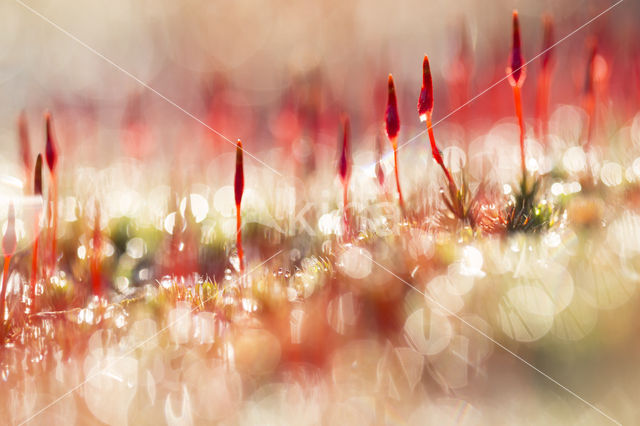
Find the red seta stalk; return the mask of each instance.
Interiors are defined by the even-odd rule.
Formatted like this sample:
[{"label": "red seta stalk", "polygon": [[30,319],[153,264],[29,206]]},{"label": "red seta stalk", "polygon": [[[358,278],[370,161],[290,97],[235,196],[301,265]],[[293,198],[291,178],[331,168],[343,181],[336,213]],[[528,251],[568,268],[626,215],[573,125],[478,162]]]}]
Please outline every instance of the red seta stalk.
[{"label": "red seta stalk", "polygon": [[174,224],[170,242],[170,249],[169,270],[172,276],[180,276],[184,275],[185,271],[182,253],[181,244],[185,228],[183,215],[181,214],[180,207],[179,197],[177,193],[174,193],[170,198],[170,205],[169,210],[174,212]]},{"label": "red seta stalk", "polygon": [[506,70],[509,82],[513,89],[516,113],[520,129],[521,168],[522,168],[523,179],[525,179],[526,173],[525,150],[524,142],[525,132],[522,109],[521,92],[521,88],[524,82],[526,75],[524,64],[524,59],[521,50],[520,30],[518,17],[518,13],[515,9],[513,12],[513,39],[509,65]]},{"label": "red seta stalk", "polygon": [[376,178],[379,185],[382,190],[384,188],[385,176],[384,171],[382,165],[383,150],[382,143],[382,138],[378,135],[376,138],[376,152],[377,160],[375,170]]},{"label": "red seta stalk", "polygon": [[388,81],[388,99],[385,117],[386,130],[387,136],[392,146],[394,154],[394,166],[397,190],[399,197],[399,202],[401,210],[404,215],[404,203],[399,179],[398,164],[398,148],[397,137],[400,129],[400,125],[395,87],[393,78],[391,74],[389,74]]},{"label": "red seta stalk", "polygon": [[8,214],[7,227],[2,242],[2,247],[4,258],[2,288],[0,292],[0,324],[4,323],[5,317],[6,297],[6,293],[8,281],[10,261],[16,250],[17,246],[17,241],[15,229],[15,211],[13,203],[10,203],[8,209]]},{"label": "red seta stalk", "polygon": [[[457,40],[457,48],[452,61],[447,72],[447,78],[451,86],[451,102],[452,106],[462,106],[468,99],[470,83],[470,77],[473,67],[473,56],[472,49],[470,45],[470,38],[468,25],[466,19],[460,19],[458,25],[457,32],[454,36]],[[466,121],[466,116],[469,112],[469,108],[463,108],[458,112],[459,116],[458,120],[462,123]]]},{"label": "red seta stalk", "polygon": [[450,172],[446,167],[440,152],[436,144],[432,126],[432,115],[434,102],[433,97],[433,89],[432,78],[428,56],[425,54],[423,61],[423,81],[418,103],[418,113],[421,121],[426,121],[428,133],[430,141],[431,149],[434,160],[439,164],[446,176],[450,188],[456,192],[457,188]]},{"label": "red seta stalk", "polygon": [[521,166],[523,177],[526,173],[526,162],[525,158],[524,137],[525,133],[523,117],[522,109],[521,92],[519,86],[514,86],[514,98],[516,113],[520,130],[520,144],[521,162]]},{"label": "red seta stalk", "polygon": [[55,268],[56,260],[57,229],[58,215],[58,207],[57,180],[56,169],[58,158],[55,139],[53,132],[51,113],[45,113],[46,133],[46,148],[45,152],[48,169],[49,169],[52,183],[51,188],[50,201],[52,204],[51,209],[52,215],[50,233],[51,244],[50,259],[50,269],[52,272]]},{"label": "red seta stalk", "polygon": [[540,75],[538,81],[537,97],[538,117],[539,122],[538,139],[542,141],[546,140],[548,133],[548,126],[550,86],[552,67],[551,68],[552,58],[552,50],[551,48],[554,43],[554,37],[553,20],[549,15],[545,15],[543,19],[543,40],[541,66]]},{"label": "red seta stalk", "polygon": [[586,142],[587,146],[590,146],[592,141],[595,124],[596,103],[595,82],[595,67],[597,55],[597,41],[593,38],[590,42],[589,51],[584,87],[584,106],[588,116],[588,121],[587,138]]},{"label": "red seta stalk", "polygon": [[343,187],[343,212],[344,234],[347,238],[350,234],[350,224],[348,208],[348,195],[349,183],[351,175],[352,159],[351,160],[350,137],[350,123],[348,117],[345,117],[343,121],[343,135],[341,149],[338,166],[338,171]]},{"label": "red seta stalk", "polygon": [[[34,242],[32,252],[32,265],[30,281],[30,293],[31,309],[32,313],[36,312],[36,289],[38,266],[38,261],[39,239],[40,229],[39,225],[40,221],[40,212],[39,209],[36,213],[34,220]],[[38,154],[36,161],[34,175],[34,195],[42,197],[42,154]]]},{"label": "red seta stalk", "polygon": [[94,223],[92,237],[92,255],[90,263],[90,269],[93,295],[96,296],[101,297],[102,293],[101,261],[100,263],[102,248],[102,237],[100,225],[100,206],[96,200],[95,207]]},{"label": "red seta stalk", "polygon": [[236,163],[234,183],[235,202],[236,206],[237,230],[237,247],[241,274],[244,273],[244,255],[242,245],[241,226],[242,228],[241,211],[241,203],[244,190],[243,152],[242,141],[238,138],[236,149]]},{"label": "red seta stalk", "polygon": [[32,168],[31,159],[31,151],[29,134],[26,113],[22,111],[18,119],[18,131],[20,143],[20,154],[23,164],[25,176],[27,180],[30,176]]}]

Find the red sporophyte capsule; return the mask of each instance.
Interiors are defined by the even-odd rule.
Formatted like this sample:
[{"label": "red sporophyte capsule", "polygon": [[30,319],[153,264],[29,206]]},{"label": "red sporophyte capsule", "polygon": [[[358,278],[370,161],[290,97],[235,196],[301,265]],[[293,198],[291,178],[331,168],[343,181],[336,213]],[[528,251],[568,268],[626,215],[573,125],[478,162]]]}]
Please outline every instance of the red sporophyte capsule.
[{"label": "red sporophyte capsule", "polygon": [[17,241],[15,229],[15,211],[13,203],[10,203],[8,209],[8,217],[6,230],[3,237],[2,243],[3,253],[5,257],[11,256],[15,253],[17,246]]},{"label": "red sporophyte capsule", "polygon": [[386,128],[386,132],[389,139],[395,139],[399,133],[400,125],[397,103],[395,87],[393,78],[391,74],[389,74],[388,81],[388,99],[385,117]]},{"label": "red sporophyte capsule", "polygon": [[235,202],[238,207],[241,203],[244,190],[244,183],[243,160],[243,152],[242,143],[239,138],[237,142],[236,153],[236,160],[235,179],[234,184],[235,198]]},{"label": "red sporophyte capsule", "polygon": [[510,62],[507,71],[509,81],[512,86],[517,86],[522,87],[526,74],[524,64],[524,60],[521,49],[520,29],[518,17],[518,12],[514,10],[513,15],[513,37],[512,48],[510,56]]},{"label": "red sporophyte capsule", "polygon": [[18,122],[18,129],[20,144],[20,152],[25,170],[31,170],[31,154],[30,141],[28,129],[28,125],[26,115],[24,111],[22,111],[19,117]]},{"label": "red sporophyte capsule", "polygon": [[350,138],[350,123],[348,117],[345,116],[343,126],[343,137],[342,141],[341,152],[338,165],[338,171],[341,179],[343,183],[349,179],[351,171],[351,161]]},{"label": "red sporophyte capsule", "polygon": [[427,115],[432,113],[434,104],[433,95],[433,90],[432,77],[428,58],[425,54],[423,62],[423,81],[418,103],[418,113],[421,121],[426,121]]},{"label": "red sporophyte capsule", "polygon": [[37,157],[35,166],[34,175],[34,195],[38,195],[42,196],[42,154],[39,153]]},{"label": "red sporophyte capsule", "polygon": [[545,15],[543,19],[543,42],[542,65],[542,69],[547,69],[551,61],[552,57],[552,47],[554,43],[554,35],[553,20],[550,15]]},{"label": "red sporophyte capsule", "polygon": [[53,133],[52,118],[50,113],[45,113],[46,131],[46,149],[45,154],[48,167],[51,173],[54,173],[57,162],[57,154],[55,138]]}]

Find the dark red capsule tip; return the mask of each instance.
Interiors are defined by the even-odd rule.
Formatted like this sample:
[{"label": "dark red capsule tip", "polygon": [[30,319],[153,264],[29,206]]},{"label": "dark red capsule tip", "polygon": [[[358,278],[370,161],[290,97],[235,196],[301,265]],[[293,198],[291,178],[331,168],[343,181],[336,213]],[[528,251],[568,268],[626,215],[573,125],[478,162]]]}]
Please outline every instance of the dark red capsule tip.
[{"label": "dark red capsule tip", "polygon": [[518,47],[519,49],[520,45],[520,41],[521,43],[520,36],[519,19],[517,10],[513,10],[513,46],[514,48]]},{"label": "dark red capsule tip", "polygon": [[428,57],[426,54],[423,61],[423,79],[422,86],[419,98],[418,107],[418,113],[422,121],[426,119],[426,115],[431,113],[433,109],[433,90],[432,77]]},{"label": "dark red capsule tip", "polygon": [[42,190],[42,154],[39,153],[37,157],[35,166],[34,175],[34,194],[42,196],[43,191]]},{"label": "dark red capsule tip", "polygon": [[15,253],[17,245],[17,241],[15,229],[15,211],[13,203],[10,203],[8,209],[8,217],[6,230],[3,237],[2,245],[4,256],[11,256]]},{"label": "dark red capsule tip", "polygon": [[521,49],[520,27],[519,25],[518,12],[514,9],[513,16],[513,38],[509,64],[507,71],[509,77],[509,81],[512,86],[522,86],[525,76],[524,60]]},{"label": "dark red capsule tip", "polygon": [[236,147],[236,164],[234,186],[235,198],[235,202],[238,207],[241,203],[244,190],[244,183],[243,160],[243,152],[242,143],[240,139],[238,139]]},{"label": "dark red capsule tip", "polygon": [[341,179],[344,182],[349,178],[350,174],[351,159],[350,142],[350,122],[348,117],[345,117],[343,121],[343,134],[341,150],[338,167],[338,171]]},{"label": "dark red capsule tip", "polygon": [[45,152],[47,164],[50,171],[54,174],[57,161],[57,152],[55,138],[53,131],[52,118],[49,112],[45,113],[46,133],[46,148]]},{"label": "dark red capsule tip", "polygon": [[386,112],[385,116],[386,132],[389,139],[393,139],[396,138],[399,132],[400,124],[398,112],[396,94],[394,82],[393,78],[391,74],[389,74],[388,81],[388,99]]}]

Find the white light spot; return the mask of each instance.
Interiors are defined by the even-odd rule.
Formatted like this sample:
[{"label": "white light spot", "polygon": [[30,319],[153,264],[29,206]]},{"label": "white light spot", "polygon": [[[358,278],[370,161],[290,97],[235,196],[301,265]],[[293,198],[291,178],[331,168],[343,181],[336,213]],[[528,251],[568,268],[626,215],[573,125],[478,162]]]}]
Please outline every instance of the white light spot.
[{"label": "white light spot", "polygon": [[142,257],[146,252],[146,244],[142,238],[137,237],[128,241],[126,249],[127,255],[134,259],[138,259]]},{"label": "white light spot", "polygon": [[425,355],[434,355],[443,351],[449,344],[453,336],[453,328],[447,317],[438,314],[434,312],[428,313],[423,309],[418,309],[408,317],[403,327],[407,341],[415,350]]},{"label": "white light spot", "polygon": [[344,273],[355,279],[362,279],[367,277],[371,273],[372,265],[369,252],[363,248],[353,247],[349,247],[340,257],[340,265]]},{"label": "white light spot", "polygon": [[483,262],[483,257],[481,252],[476,248],[472,246],[466,246],[463,250],[463,254],[462,259],[460,273],[464,275],[473,276],[479,276],[481,277],[485,275],[482,270]]},{"label": "white light spot", "polygon": [[581,147],[571,147],[564,153],[563,160],[563,164],[565,168],[569,171],[574,173],[579,172],[584,170],[586,166],[586,160],[587,160],[585,152],[583,151]]},{"label": "white light spot", "polygon": [[526,166],[527,170],[534,172],[538,171],[539,170],[539,166],[538,162],[535,158],[531,158],[531,157],[526,159]]},{"label": "white light spot", "polygon": [[612,162],[606,162],[602,167],[600,171],[600,178],[606,186],[616,186],[622,184],[622,169],[620,165],[616,163]]},{"label": "white light spot", "polygon": [[640,156],[633,161],[632,166],[633,173],[638,177],[640,177]]},{"label": "white light spot", "polygon": [[122,292],[126,290],[129,286],[130,283],[128,278],[123,276],[118,276],[115,280],[115,287],[116,287],[118,291]]},{"label": "white light spot", "polygon": [[503,298],[498,308],[498,318],[503,330],[510,338],[523,342],[529,342],[537,340],[543,337],[552,328],[555,311],[555,306],[544,290],[534,286],[528,285],[520,285],[509,290]]},{"label": "white light spot", "polygon": [[554,248],[558,247],[561,243],[561,238],[559,234],[555,232],[552,231],[545,235],[543,239],[544,244],[550,248]]},{"label": "white light spot", "polygon": [[176,214],[177,213],[173,212],[169,214],[165,217],[164,224],[164,229],[167,233],[172,234],[174,229],[175,223],[175,216]]},{"label": "white light spot", "polygon": [[321,232],[326,235],[332,235],[330,234],[341,235],[341,216],[337,210],[332,212],[324,214],[319,218],[318,223],[318,227]]},{"label": "white light spot", "polygon": [[565,192],[569,193],[571,194],[580,192],[582,188],[581,189],[581,184],[578,182],[572,182],[566,185],[568,186],[565,188]]},{"label": "white light spot", "polygon": [[234,188],[229,185],[221,188],[215,193],[213,202],[215,210],[219,212],[222,216],[227,217],[234,217],[236,213],[235,202]]},{"label": "white light spot", "polygon": [[[206,198],[199,194],[190,194],[191,210],[191,214],[193,214],[196,223],[200,223],[206,218],[209,211],[209,207]],[[186,197],[181,200],[180,208],[182,213],[185,214],[186,206]]]},{"label": "white light spot", "polygon": [[559,183],[560,182],[556,182],[551,185],[551,191],[554,196],[559,196],[563,194],[564,193],[563,188],[563,184]]},{"label": "white light spot", "polygon": [[171,310],[169,313],[170,334],[173,341],[178,344],[183,344],[188,342],[190,337],[192,322],[192,317],[191,315],[192,311],[189,304],[184,302],[178,302],[175,309]]}]

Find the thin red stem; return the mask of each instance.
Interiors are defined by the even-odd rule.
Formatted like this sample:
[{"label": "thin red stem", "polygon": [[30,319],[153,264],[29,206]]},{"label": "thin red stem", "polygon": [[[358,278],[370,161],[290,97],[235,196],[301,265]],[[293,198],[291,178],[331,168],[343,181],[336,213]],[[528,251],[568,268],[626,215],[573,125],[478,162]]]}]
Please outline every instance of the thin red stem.
[{"label": "thin red stem", "polygon": [[102,240],[100,230],[100,221],[99,210],[97,210],[92,239],[93,249],[90,266],[92,282],[93,295],[100,297],[102,296],[102,286],[101,265],[100,260],[101,256]]},{"label": "thin red stem", "polygon": [[432,123],[431,114],[429,113],[426,120],[428,133],[430,141],[433,156],[437,163],[440,165],[444,172],[448,182],[451,188],[457,191],[457,187],[455,183],[449,170],[445,167],[444,162],[437,147],[432,127]]},{"label": "thin red stem", "polygon": [[242,236],[241,229],[242,225],[241,212],[241,208],[240,204],[236,204],[237,231],[237,248],[239,260],[241,274],[244,273],[244,256],[242,244]]},{"label": "thin red stem", "polygon": [[587,94],[586,107],[588,118],[587,139],[586,143],[588,148],[590,147],[593,136],[595,124],[595,95],[592,93]]},{"label": "thin red stem", "polygon": [[521,166],[523,175],[523,179],[526,174],[525,149],[524,143],[525,131],[522,110],[520,87],[517,85],[513,86],[515,106],[516,112],[520,129],[520,139],[521,161]]},{"label": "thin red stem", "polygon": [[350,233],[348,205],[348,195],[349,179],[345,179],[343,186],[343,211],[344,231],[344,235],[349,237]]},{"label": "thin red stem", "polygon": [[52,181],[52,185],[51,189],[52,193],[51,199],[52,205],[52,211],[51,240],[51,268],[52,272],[55,268],[57,259],[56,253],[57,247],[57,234],[58,212],[58,200],[57,181],[57,177],[54,171],[51,174]]},{"label": "thin red stem", "polygon": [[99,259],[99,254],[95,252],[91,262],[91,267],[92,283],[93,295],[100,297],[102,292],[101,289],[101,271]]},{"label": "thin red stem", "polygon": [[547,69],[543,69],[540,76],[538,91],[538,102],[540,126],[539,129],[539,139],[546,142],[548,134],[548,118],[550,79],[550,74]]},{"label": "thin red stem", "polygon": [[0,324],[4,323],[5,316],[6,296],[7,282],[8,284],[9,267],[12,255],[4,255],[4,264],[2,284],[2,288],[0,294]]},{"label": "thin red stem", "polygon": [[37,278],[38,260],[39,238],[39,214],[36,214],[35,222],[34,226],[35,234],[33,247],[32,252],[32,267],[30,280],[31,310],[33,314],[36,310],[36,286]]},{"label": "thin red stem", "polygon": [[394,155],[394,166],[396,182],[397,189],[399,196],[399,200],[400,208],[404,214],[404,202],[402,193],[399,179],[398,164],[398,154],[397,137],[393,137],[391,141],[393,149]]}]

